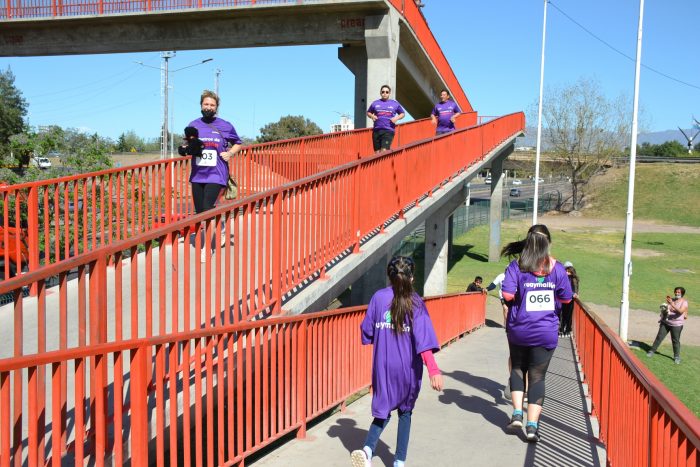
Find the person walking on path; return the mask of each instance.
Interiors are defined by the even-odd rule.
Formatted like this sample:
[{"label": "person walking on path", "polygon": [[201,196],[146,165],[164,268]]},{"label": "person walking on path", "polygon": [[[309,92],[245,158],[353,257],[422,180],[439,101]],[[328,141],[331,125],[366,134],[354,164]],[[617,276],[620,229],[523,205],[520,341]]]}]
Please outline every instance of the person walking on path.
[{"label": "person walking on path", "polygon": [[460,115],[461,111],[459,107],[452,99],[448,91],[444,89],[440,91],[440,101],[434,107],[431,113],[431,122],[436,125],[436,135],[440,135],[454,131],[456,118]]},{"label": "person walking on path", "polygon": [[[214,207],[222,191],[226,188],[229,176],[229,160],[239,152],[242,146],[242,141],[231,123],[216,116],[220,102],[217,94],[208,90],[204,90],[200,98],[200,104],[202,117],[191,121],[185,129],[185,141],[178,149],[178,153],[183,156],[188,155],[192,156],[190,180],[195,212],[202,213]],[[209,254],[204,247],[201,254],[203,263]],[[212,228],[211,224],[208,229]]]},{"label": "person walking on path", "polygon": [[[572,320],[574,305],[573,299],[571,302],[562,304],[560,325],[559,330],[559,337],[569,337],[572,330]],[[579,279],[575,269],[570,261],[566,261],[564,265],[571,287],[574,299],[578,298],[579,286]]]},{"label": "person walking on path", "polygon": [[528,399],[526,435],[528,441],[535,442],[540,440],[538,425],[545,394],[545,376],[553,354],[557,346],[559,320],[557,303],[566,303],[572,300],[571,287],[563,265],[549,255],[551,236],[546,226],[539,224],[530,227],[525,240],[510,243],[503,248],[501,255],[512,257],[518,255],[506,268],[502,291],[509,308],[506,328],[512,365],[510,377],[510,384],[513,413],[507,428],[511,430],[521,430],[523,425],[523,400],[526,376],[528,380]]},{"label": "person walking on path", "polygon": [[428,368],[432,388],[441,392],[443,385],[442,376],[432,353],[440,349],[429,314],[423,301],[413,290],[413,281],[415,265],[411,258],[396,256],[390,262],[386,270],[392,286],[377,291],[372,297],[361,325],[361,337],[363,345],[373,344],[372,391],[372,413],[373,417],[363,449],[356,450],[351,453],[351,466],[356,467],[371,467],[371,460],[380,436],[389,421],[391,412],[397,410],[399,421],[394,467],[403,467],[407,454],[412,412],[420,390],[424,363]]},{"label": "person walking on path", "polygon": [[404,118],[405,112],[402,106],[396,100],[390,99],[391,89],[388,85],[383,85],[380,90],[380,99],[374,101],[369,107],[367,111],[367,115],[374,123],[372,138],[375,152],[384,152],[390,149],[395,133],[396,122]]},{"label": "person walking on path", "polygon": [[676,287],[674,290],[674,297],[667,296],[665,305],[662,309],[661,318],[659,321],[659,329],[657,335],[651,348],[646,355],[652,357],[661,343],[670,331],[671,337],[675,364],[681,364],[680,352],[681,348],[680,338],[683,327],[688,314],[688,302],[684,297],[686,290],[682,287]]}]

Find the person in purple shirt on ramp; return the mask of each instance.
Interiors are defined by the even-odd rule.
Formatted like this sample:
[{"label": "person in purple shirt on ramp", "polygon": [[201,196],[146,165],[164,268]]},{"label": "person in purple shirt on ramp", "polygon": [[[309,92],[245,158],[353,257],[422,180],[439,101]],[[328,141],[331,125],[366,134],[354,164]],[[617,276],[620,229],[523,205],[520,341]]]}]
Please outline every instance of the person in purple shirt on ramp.
[{"label": "person in purple shirt on ramp", "polygon": [[371,460],[380,436],[389,421],[391,412],[397,409],[399,420],[394,467],[403,467],[406,459],[410,430],[411,416],[420,390],[424,363],[428,368],[432,388],[438,391],[442,390],[443,382],[441,374],[432,354],[440,349],[430,317],[423,301],[414,291],[412,285],[415,268],[413,260],[408,257],[397,256],[392,258],[386,270],[392,286],[377,291],[373,296],[361,325],[361,338],[364,345],[373,344],[372,387],[373,391],[372,406],[373,421],[368,432],[364,448],[351,452],[351,466],[356,467],[371,466]]},{"label": "person in purple shirt on ramp", "polygon": [[391,88],[387,85],[383,85],[380,90],[381,98],[373,102],[367,110],[367,116],[374,121],[373,134],[373,145],[375,152],[384,152],[389,150],[394,137],[396,122],[404,118],[405,112],[401,105],[395,100],[389,98],[391,94]]},{"label": "person in purple shirt on ramp", "polygon": [[[200,97],[200,102],[202,117],[189,123],[185,130],[185,139],[183,143],[177,150],[181,156],[191,155],[192,159],[190,179],[193,200],[196,214],[213,208],[217,201],[222,191],[226,187],[229,175],[229,168],[228,163],[231,157],[238,153],[242,146],[242,141],[231,123],[218,117],[217,112],[219,104],[219,97],[213,91],[205,90]],[[202,260],[206,259],[207,254],[203,248],[202,253]]]},{"label": "person in purple shirt on ramp", "polygon": [[440,102],[436,104],[432,111],[431,116],[432,123],[437,125],[436,128],[436,135],[444,134],[455,130],[455,124],[456,118],[460,115],[461,111],[459,107],[452,99],[448,91],[444,89],[440,91]]},{"label": "person in purple shirt on ramp", "polygon": [[539,439],[538,423],[544,401],[546,372],[558,342],[559,316],[560,304],[572,301],[572,290],[564,266],[549,255],[551,236],[546,226],[538,223],[529,229],[526,239],[506,245],[501,252],[502,256],[520,256],[508,265],[502,285],[502,294],[509,308],[506,327],[512,365],[510,378],[511,398],[514,410],[508,426],[509,430],[521,430],[523,425],[523,402],[526,376],[528,380],[528,399],[526,435],[528,441],[536,443]]}]

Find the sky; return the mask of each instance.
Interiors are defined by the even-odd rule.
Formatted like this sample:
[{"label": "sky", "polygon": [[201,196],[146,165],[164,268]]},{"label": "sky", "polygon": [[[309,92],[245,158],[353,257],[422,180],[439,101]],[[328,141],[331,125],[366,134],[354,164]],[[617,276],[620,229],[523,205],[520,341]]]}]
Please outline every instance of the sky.
[{"label": "sky", "polygon": [[[178,51],[170,62],[170,84],[169,100],[174,131],[181,132],[188,122],[199,116],[199,95],[203,89],[214,89],[216,69],[220,70],[219,87],[221,97],[220,116],[232,122],[241,136],[255,138],[261,127],[286,115],[304,115],[326,131],[344,115],[353,113],[353,75],[337,58],[337,45],[262,48]],[[161,77],[158,69],[161,65],[160,51],[146,53],[42,57],[0,57],[0,69],[12,68],[16,84],[29,104],[28,120],[31,126],[55,124],[65,128],[77,128],[115,139],[123,132],[132,131],[143,138],[157,138],[162,118]],[[501,115],[517,111],[531,111],[539,93],[540,66],[544,4],[542,0],[493,0],[486,2],[451,0],[424,0],[423,14],[474,109],[481,115]],[[545,62],[545,94],[548,87],[571,85],[581,78],[596,79],[605,95],[612,100],[623,93],[631,100],[634,88],[634,58],[636,54],[639,0],[554,0],[548,4]],[[644,132],[690,127],[693,115],[700,120],[700,61],[698,57],[697,22],[700,17],[699,0],[647,1],[645,5],[639,104],[644,113]],[[211,57],[211,62],[189,67]]]}]

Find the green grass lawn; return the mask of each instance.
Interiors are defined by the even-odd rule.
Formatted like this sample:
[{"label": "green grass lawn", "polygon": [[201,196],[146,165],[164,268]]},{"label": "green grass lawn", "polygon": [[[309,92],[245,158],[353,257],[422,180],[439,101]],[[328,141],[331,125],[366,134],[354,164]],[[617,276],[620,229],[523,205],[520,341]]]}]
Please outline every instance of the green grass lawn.
[{"label": "green grass lawn", "polygon": [[[655,311],[666,295],[671,293],[674,287],[680,285],[686,288],[691,305],[689,314],[700,316],[700,309],[693,305],[693,298],[700,289],[700,234],[637,233],[633,238],[633,273],[630,285],[630,307]],[[590,231],[574,232],[552,231],[552,254],[562,262],[569,260],[574,264],[580,279],[580,293],[582,301],[618,307],[621,297],[623,257],[623,233],[594,233]],[[481,275],[487,284],[506,267],[508,262],[505,258],[496,263],[488,263],[488,226],[478,226],[454,240],[453,253],[449,263],[448,282],[448,292],[463,291],[476,275]],[[511,221],[503,223],[502,234],[502,244],[523,238],[529,226],[529,221]]]},{"label": "green grass lawn", "polygon": [[[670,224],[696,226],[700,225],[700,203],[694,202],[700,192],[700,165],[696,164],[637,164],[635,178],[635,202],[634,215],[635,219],[650,220]],[[591,183],[585,211],[587,217],[599,217],[624,219],[627,205],[628,179],[629,167],[609,169],[605,175],[595,178]]]},{"label": "green grass lawn", "polygon": [[700,387],[697,383],[698,375],[697,370],[700,366],[700,347],[683,345],[681,336],[681,365],[675,365],[673,361],[673,353],[669,336],[667,338],[668,345],[662,345],[654,357],[646,357],[647,346],[638,349],[634,348],[633,352],[690,410],[700,417]]}]

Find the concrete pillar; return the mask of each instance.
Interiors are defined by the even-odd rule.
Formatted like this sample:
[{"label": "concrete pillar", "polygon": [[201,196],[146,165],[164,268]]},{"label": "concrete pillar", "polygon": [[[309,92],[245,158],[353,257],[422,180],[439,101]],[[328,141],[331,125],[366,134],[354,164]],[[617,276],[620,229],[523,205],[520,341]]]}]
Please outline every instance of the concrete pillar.
[{"label": "concrete pillar", "polygon": [[351,46],[344,46],[339,49],[338,57],[355,76],[354,122],[356,128],[364,128],[373,126],[371,120],[365,116],[370,103],[380,98],[380,89],[382,85],[389,85],[392,89],[392,98],[396,96],[396,83],[397,61],[399,45],[399,14],[391,8],[386,15],[369,16],[365,18],[365,47]]},{"label": "concrete pillar", "polygon": [[366,112],[369,105],[367,101],[367,65],[368,63],[366,47],[358,46],[345,45],[338,49],[338,59],[355,75],[354,98],[354,124],[356,129],[368,127],[367,121]]},{"label": "concrete pillar", "polygon": [[504,179],[503,174],[503,157],[499,157],[494,159],[491,165],[491,181],[490,211],[489,224],[490,228],[489,239],[489,262],[496,262],[500,260],[501,238],[502,204]]},{"label": "concrete pillar", "polygon": [[389,260],[389,256],[385,255],[356,281],[352,284],[350,301],[352,306],[363,305],[368,304],[373,294],[378,290],[388,285],[388,280],[386,270]]},{"label": "concrete pillar", "polygon": [[425,271],[424,296],[432,296],[445,294],[447,289],[448,244],[449,216],[454,209],[449,202],[446,210],[445,206],[425,221]]}]

